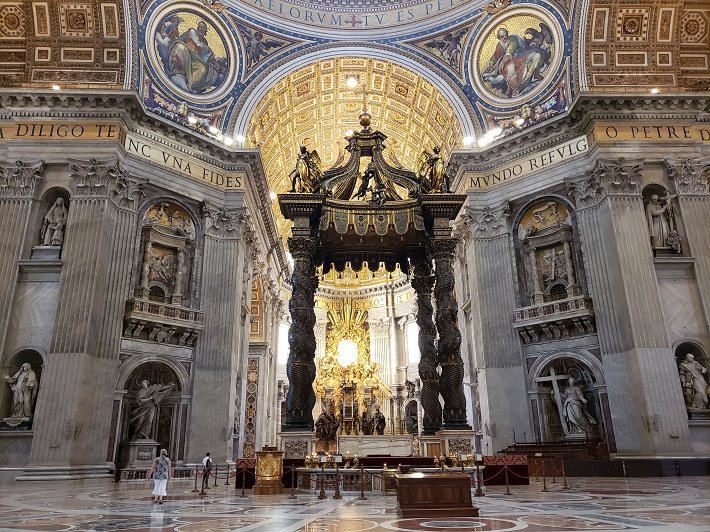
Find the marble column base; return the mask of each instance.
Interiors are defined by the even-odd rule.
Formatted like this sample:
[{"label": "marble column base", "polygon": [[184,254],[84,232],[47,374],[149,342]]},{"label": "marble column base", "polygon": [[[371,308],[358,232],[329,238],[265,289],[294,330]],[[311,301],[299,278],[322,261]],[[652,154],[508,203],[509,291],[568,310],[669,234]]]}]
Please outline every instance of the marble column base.
[{"label": "marble column base", "polygon": [[441,442],[441,452],[446,456],[450,456],[464,454],[473,454],[475,449],[474,439],[475,437],[475,431],[471,430],[440,430],[437,434]]},{"label": "marble column base", "polygon": [[303,431],[299,432],[281,432],[279,436],[281,440],[281,448],[284,452],[284,458],[292,459],[293,458],[303,458],[307,455],[311,454],[315,449],[315,440],[313,432],[309,431]]}]

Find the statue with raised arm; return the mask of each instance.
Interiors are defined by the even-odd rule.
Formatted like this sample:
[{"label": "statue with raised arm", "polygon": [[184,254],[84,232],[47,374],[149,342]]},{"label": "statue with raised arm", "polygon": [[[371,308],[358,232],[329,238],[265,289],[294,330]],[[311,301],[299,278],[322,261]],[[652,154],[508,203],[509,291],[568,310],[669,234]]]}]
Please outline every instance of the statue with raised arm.
[{"label": "statue with raised arm", "polygon": [[669,248],[669,238],[671,238],[675,248],[675,237],[677,237],[677,231],[672,238],[671,231],[675,231],[672,209],[670,202],[671,197],[660,198],[657,194],[652,194],[646,208],[646,213],[652,249],[662,249]]},{"label": "statue with raised arm", "polygon": [[417,160],[416,167],[416,174],[427,186],[426,193],[434,193],[449,192],[449,187],[448,178],[445,173],[445,166],[444,161],[441,155],[441,150],[439,146],[435,146],[432,153],[425,149],[420,155]]},{"label": "statue with raised arm", "polygon": [[322,162],[316,150],[309,151],[305,145],[300,145],[295,167],[290,174],[292,186],[290,192],[307,193],[312,193],[317,191],[320,187],[323,176],[321,166]]},{"label": "statue with raised arm", "polygon": [[21,421],[26,421],[32,418],[34,404],[37,394],[38,381],[35,373],[28,362],[24,362],[19,369],[11,378],[8,374],[4,374],[4,379],[10,386],[12,393],[12,401],[10,417],[5,420],[10,426],[14,425],[9,421],[16,420],[15,426]]},{"label": "statue with raised arm", "polygon": [[152,430],[153,422],[156,416],[160,402],[171,392],[175,385],[171,383],[167,385],[157,384],[150,385],[147,380],[143,380],[137,396],[138,407],[131,412],[129,420],[130,428],[130,435],[131,439],[150,439],[152,436]]},{"label": "statue with raised arm", "polygon": [[42,245],[47,246],[62,246],[64,238],[64,230],[67,218],[67,210],[64,204],[63,198],[59,197],[50,208],[44,217],[40,236]]},{"label": "statue with raised arm", "polygon": [[687,353],[684,360],[679,363],[679,374],[686,404],[689,408],[707,409],[709,405],[709,399],[708,395],[709,389],[706,377],[708,370],[696,361],[693,354]]}]

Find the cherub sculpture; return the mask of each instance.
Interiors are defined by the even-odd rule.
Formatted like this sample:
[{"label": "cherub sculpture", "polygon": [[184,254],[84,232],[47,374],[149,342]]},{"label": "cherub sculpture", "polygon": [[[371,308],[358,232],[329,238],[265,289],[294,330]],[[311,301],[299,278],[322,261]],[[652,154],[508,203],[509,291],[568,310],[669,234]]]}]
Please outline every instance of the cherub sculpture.
[{"label": "cherub sculpture", "polygon": [[444,161],[440,154],[440,146],[435,146],[432,153],[425,149],[417,159],[416,170],[417,177],[425,184],[426,193],[432,193],[449,192],[448,178],[445,173],[445,168]]},{"label": "cherub sculpture", "polygon": [[315,192],[319,189],[322,178],[321,160],[316,150],[308,151],[305,145],[301,145],[295,167],[290,174],[292,186],[290,192],[309,193]]}]

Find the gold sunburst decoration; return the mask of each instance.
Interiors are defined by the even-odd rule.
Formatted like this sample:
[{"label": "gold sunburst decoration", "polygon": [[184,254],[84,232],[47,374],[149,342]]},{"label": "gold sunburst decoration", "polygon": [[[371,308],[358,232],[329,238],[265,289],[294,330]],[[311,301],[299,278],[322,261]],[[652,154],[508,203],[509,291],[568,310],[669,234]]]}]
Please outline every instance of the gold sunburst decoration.
[{"label": "gold sunburst decoration", "polygon": [[[356,390],[355,397],[361,413],[365,408],[365,386],[371,387],[373,400],[379,404],[385,398],[389,397],[389,391],[378,375],[380,369],[379,364],[370,361],[370,335],[367,321],[367,311],[358,309],[352,298],[345,298],[340,303],[339,307],[328,311],[328,329],[326,340],[325,353],[319,364],[314,385],[317,397],[322,401],[326,399],[329,390],[333,390],[331,398],[336,412],[338,412],[343,399],[343,386],[353,384]],[[357,355],[353,363],[344,367],[339,359],[339,351],[345,343],[350,342],[357,347]]]}]

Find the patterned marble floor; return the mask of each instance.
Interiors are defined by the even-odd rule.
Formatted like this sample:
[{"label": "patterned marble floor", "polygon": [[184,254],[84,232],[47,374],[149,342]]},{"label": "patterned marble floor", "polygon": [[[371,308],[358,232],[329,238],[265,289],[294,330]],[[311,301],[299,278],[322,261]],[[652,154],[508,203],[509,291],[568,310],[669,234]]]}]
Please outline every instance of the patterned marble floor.
[{"label": "patterned marble floor", "polygon": [[571,479],[571,490],[563,490],[559,483],[549,485],[550,492],[542,492],[542,484],[534,481],[531,486],[513,486],[511,496],[504,495],[505,487],[490,487],[487,496],[473,499],[480,509],[480,518],[418,519],[398,519],[396,512],[396,497],[375,495],[364,501],[357,501],[355,495],[345,494],[342,500],[318,500],[314,494],[298,494],[296,500],[289,500],[287,495],[240,498],[233,486],[220,486],[210,489],[206,498],[195,497],[187,481],[171,481],[168,487],[169,497],[164,505],[152,505],[149,482],[111,484],[107,482],[7,482],[0,484],[0,531],[174,531],[179,532],[240,531],[328,532],[391,531],[511,531],[515,530],[556,532],[642,529],[646,531],[710,531],[710,478],[705,477],[641,479]]}]

